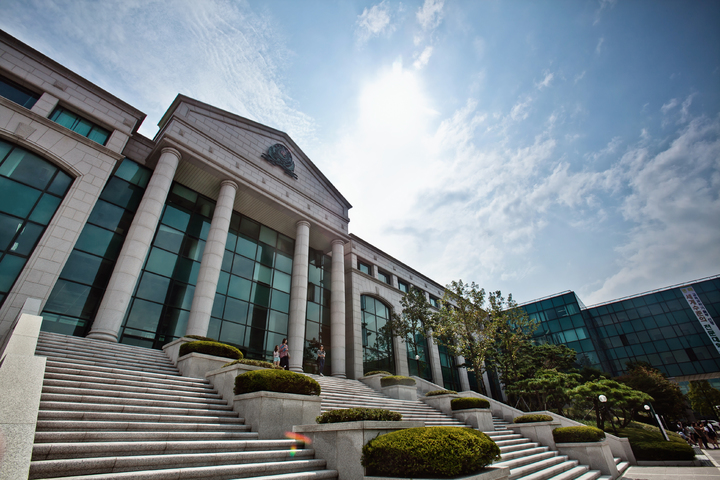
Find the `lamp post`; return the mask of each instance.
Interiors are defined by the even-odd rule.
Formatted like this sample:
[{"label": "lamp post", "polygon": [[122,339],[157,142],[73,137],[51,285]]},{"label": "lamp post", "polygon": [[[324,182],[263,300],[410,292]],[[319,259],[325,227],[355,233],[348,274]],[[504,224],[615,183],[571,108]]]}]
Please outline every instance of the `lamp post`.
[{"label": "lamp post", "polygon": [[662,433],[666,441],[669,441],[669,438],[659,416],[654,410],[651,403],[649,402],[643,406],[646,411],[652,412],[652,414],[655,418]]},{"label": "lamp post", "polygon": [[596,419],[596,424],[599,429],[604,430],[604,421],[605,417],[604,412],[605,408],[605,404],[607,401],[607,397],[602,394],[598,396],[598,401],[602,404],[597,408]]}]

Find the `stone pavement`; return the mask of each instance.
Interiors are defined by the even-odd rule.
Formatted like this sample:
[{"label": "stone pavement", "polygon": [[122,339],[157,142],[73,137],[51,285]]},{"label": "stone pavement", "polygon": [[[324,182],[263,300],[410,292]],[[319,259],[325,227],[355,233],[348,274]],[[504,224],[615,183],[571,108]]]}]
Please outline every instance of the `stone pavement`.
[{"label": "stone pavement", "polygon": [[703,460],[707,459],[708,466],[687,467],[673,466],[632,466],[627,469],[621,478],[624,480],[690,480],[694,479],[703,480],[720,480],[720,450],[708,449],[710,450],[701,450],[695,447],[697,459]]}]

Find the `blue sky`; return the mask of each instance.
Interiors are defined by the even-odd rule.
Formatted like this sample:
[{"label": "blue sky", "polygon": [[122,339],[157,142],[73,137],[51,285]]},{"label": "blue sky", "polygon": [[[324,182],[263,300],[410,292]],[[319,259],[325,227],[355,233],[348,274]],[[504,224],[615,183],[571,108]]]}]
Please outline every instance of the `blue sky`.
[{"label": "blue sky", "polygon": [[720,1],[557,1],[296,1],[78,1],[0,0],[1,28],[148,114],[140,133],[152,137],[161,116],[178,92],[287,132],[353,205],[349,230],[444,285],[457,278],[511,294],[520,302],[571,289],[588,305],[720,273]]}]

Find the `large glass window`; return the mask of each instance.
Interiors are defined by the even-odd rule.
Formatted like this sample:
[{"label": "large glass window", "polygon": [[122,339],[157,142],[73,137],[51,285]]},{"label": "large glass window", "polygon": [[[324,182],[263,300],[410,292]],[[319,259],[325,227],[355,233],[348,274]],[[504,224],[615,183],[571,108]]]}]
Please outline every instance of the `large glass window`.
[{"label": "large glass window", "polygon": [[398,279],[398,286],[399,290],[405,293],[408,293],[410,287],[408,283],[402,280]]},{"label": "large glass window", "polygon": [[2,305],[68,190],[72,182],[72,178],[51,163],[16,145],[0,140],[0,306]]},{"label": "large glass window", "polygon": [[358,270],[368,275],[371,275],[371,269],[370,265],[361,261],[358,261]]},{"label": "large glass window", "polygon": [[387,284],[391,284],[391,278],[390,274],[381,270],[378,270],[378,279],[383,282]]},{"label": "large glass window", "polygon": [[[317,353],[321,344],[325,346],[326,351],[330,351],[330,297],[331,275],[331,258],[319,251],[309,248],[309,257],[307,311],[303,367],[305,372],[316,372],[316,365]],[[326,355],[325,372],[331,371],[331,355]]]},{"label": "large glass window", "polygon": [[387,326],[387,320],[390,314],[390,309],[379,300],[362,294],[361,298],[363,361],[364,372],[380,370],[395,372],[394,350],[392,333]]},{"label": "large glass window", "polygon": [[428,349],[427,340],[424,334],[420,331],[416,331],[411,338],[406,339],[407,353],[408,363],[410,375],[418,376],[426,380],[431,381],[433,380],[430,366],[428,359]]},{"label": "large glass window", "polygon": [[438,345],[439,354],[444,388],[448,390],[460,391],[461,389],[458,370],[456,367],[454,358],[450,354],[446,346],[442,345]]},{"label": "large glass window", "polygon": [[59,106],[53,112],[50,117],[51,120],[89,139],[102,145],[106,144],[111,132],[86,119]]},{"label": "large glass window", "polygon": [[1,75],[0,76],[0,96],[4,97],[26,108],[31,109],[40,97],[40,95],[16,83]]},{"label": "large glass window", "polygon": [[43,317],[42,330],[80,336],[86,334],[97,311],[113,270],[122,245],[152,172],[128,159],[124,159],[108,182],[96,203],[84,228],[51,293],[42,313]]}]

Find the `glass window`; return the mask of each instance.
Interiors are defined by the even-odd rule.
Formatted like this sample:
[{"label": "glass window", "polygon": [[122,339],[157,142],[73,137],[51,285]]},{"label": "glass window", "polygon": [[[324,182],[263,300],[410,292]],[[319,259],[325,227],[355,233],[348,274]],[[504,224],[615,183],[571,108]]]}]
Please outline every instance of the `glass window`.
[{"label": "glass window", "polygon": [[358,270],[368,275],[371,275],[371,269],[370,265],[364,263],[360,261],[358,261]]},{"label": "glass window", "polygon": [[13,102],[28,109],[31,109],[40,97],[40,95],[1,75],[0,76],[0,96],[4,97]]},{"label": "glass window", "polygon": [[398,279],[398,286],[399,290],[405,293],[408,293],[409,289],[409,284],[403,281]]},{"label": "glass window", "polygon": [[387,273],[380,270],[378,270],[378,276],[379,280],[387,284],[391,284],[391,279],[390,274]]},{"label": "glass window", "polygon": [[102,145],[105,145],[110,135],[110,131],[103,128],[78,115],[71,112],[62,107],[58,106],[53,112],[50,117],[51,120],[79,134],[88,138],[93,141]]}]

